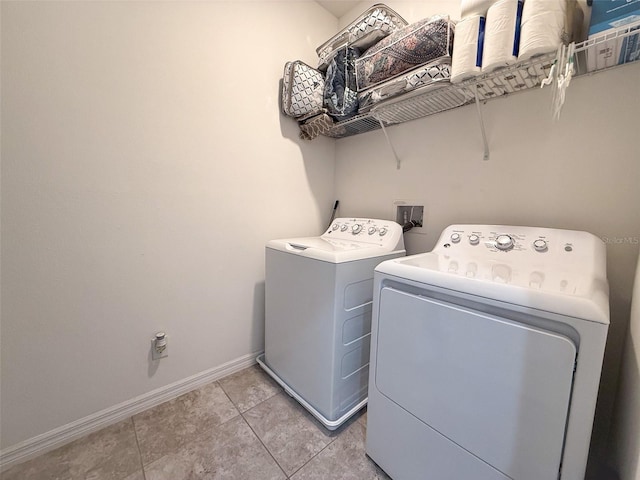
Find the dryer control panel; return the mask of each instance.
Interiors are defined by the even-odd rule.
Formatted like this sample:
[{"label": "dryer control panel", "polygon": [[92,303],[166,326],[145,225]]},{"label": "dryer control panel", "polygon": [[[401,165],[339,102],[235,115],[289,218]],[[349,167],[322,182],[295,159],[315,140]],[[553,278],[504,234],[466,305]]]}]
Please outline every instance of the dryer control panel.
[{"label": "dryer control panel", "polygon": [[402,227],[394,221],[377,219],[349,218],[339,218],[334,220],[330,226],[321,237],[325,239],[353,241],[384,246],[394,246],[398,244],[402,238]]},{"label": "dryer control panel", "polygon": [[606,270],[605,242],[586,232],[534,227],[485,225],[451,225],[445,229],[432,253],[439,258],[439,270],[452,274],[495,283],[510,284],[535,289],[553,290],[561,293],[578,294],[592,288],[593,278],[601,278]]},{"label": "dryer control panel", "polygon": [[581,261],[589,260],[593,255],[594,243],[603,243],[591,234],[585,232],[546,228],[514,226],[458,225],[453,225],[446,228],[443,232],[434,251],[451,248],[457,251],[467,251],[476,254],[481,250],[497,253],[528,254],[535,256],[540,254],[553,255],[563,252],[567,254],[571,253],[571,258],[582,257]]},{"label": "dryer control panel", "polygon": [[606,250],[604,241],[588,232],[532,227],[494,225],[451,225],[444,230],[432,251],[386,261],[376,266],[376,272],[398,279],[406,279],[421,284],[435,286],[476,296],[591,320],[601,323],[609,323],[608,296],[608,285],[606,273]]}]

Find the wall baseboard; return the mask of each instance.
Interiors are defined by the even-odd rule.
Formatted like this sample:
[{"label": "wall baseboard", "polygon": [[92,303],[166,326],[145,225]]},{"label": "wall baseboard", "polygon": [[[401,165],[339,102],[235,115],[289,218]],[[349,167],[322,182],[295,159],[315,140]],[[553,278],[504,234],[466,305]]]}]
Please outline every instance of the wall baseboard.
[{"label": "wall baseboard", "polygon": [[0,451],[0,472],[25,461],[64,445],[72,441],[167,401],[250,366],[256,363],[256,357],[263,352],[256,352],[239,358],[157,389],[75,421],[31,438]]}]

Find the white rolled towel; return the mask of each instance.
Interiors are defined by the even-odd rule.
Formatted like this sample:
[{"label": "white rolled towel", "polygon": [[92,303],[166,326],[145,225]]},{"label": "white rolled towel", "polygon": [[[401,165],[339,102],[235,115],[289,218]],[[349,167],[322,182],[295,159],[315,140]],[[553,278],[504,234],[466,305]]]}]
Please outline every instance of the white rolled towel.
[{"label": "white rolled towel", "polygon": [[519,53],[519,60],[525,60],[538,55],[556,51],[559,45],[568,40],[569,33],[567,29],[570,24],[568,4],[568,0],[526,0],[522,15],[520,48]]},{"label": "white rolled towel", "polygon": [[479,15],[475,15],[470,17],[465,18],[457,23],[452,58],[451,76],[450,81],[454,84],[477,75],[481,72],[485,22],[485,17]]},{"label": "white rolled towel", "polygon": [[489,8],[486,20],[482,69],[482,73],[491,72],[497,68],[507,66],[516,62],[518,57],[520,38],[520,26],[523,4],[523,0],[499,0]]},{"label": "white rolled towel", "polygon": [[469,17],[478,16],[486,17],[488,10],[497,0],[461,0],[460,4],[461,8],[461,20]]}]

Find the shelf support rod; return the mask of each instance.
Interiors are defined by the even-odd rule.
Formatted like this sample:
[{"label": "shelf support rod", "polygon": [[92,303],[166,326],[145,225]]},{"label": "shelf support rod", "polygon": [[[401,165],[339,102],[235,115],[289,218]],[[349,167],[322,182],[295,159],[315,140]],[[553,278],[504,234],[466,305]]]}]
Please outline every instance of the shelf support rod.
[{"label": "shelf support rod", "polygon": [[385,136],[387,142],[391,150],[396,161],[396,166],[399,171],[401,164],[401,162],[393,145],[389,137],[385,127],[383,121],[379,119],[377,119],[380,125]]},{"label": "shelf support rod", "polygon": [[477,110],[481,132],[483,141],[484,149],[483,160],[485,161],[489,160],[490,153],[486,136],[483,117],[480,105],[480,101],[478,96],[477,85],[474,85],[475,102]]}]

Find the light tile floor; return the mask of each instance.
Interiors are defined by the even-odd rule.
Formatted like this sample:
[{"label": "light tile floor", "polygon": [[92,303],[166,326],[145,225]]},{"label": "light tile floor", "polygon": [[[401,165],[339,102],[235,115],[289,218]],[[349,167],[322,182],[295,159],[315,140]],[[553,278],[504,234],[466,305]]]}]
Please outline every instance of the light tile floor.
[{"label": "light tile floor", "polygon": [[253,366],[143,412],[6,471],[0,475],[1,480],[211,480],[215,479],[246,480],[316,480],[339,479],[361,480],[390,479],[387,475],[365,455],[366,413],[360,413],[334,432],[326,429],[257,366]]}]

